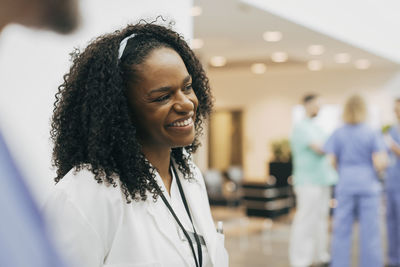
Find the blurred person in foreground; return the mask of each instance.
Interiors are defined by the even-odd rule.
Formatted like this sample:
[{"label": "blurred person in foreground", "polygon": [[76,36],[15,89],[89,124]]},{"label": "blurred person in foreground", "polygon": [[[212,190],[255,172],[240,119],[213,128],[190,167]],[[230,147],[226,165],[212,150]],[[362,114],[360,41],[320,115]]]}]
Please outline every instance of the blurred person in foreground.
[{"label": "blurred person in foreground", "polygon": [[337,174],[330,165],[322,149],[322,146],[327,136],[315,121],[320,108],[320,100],[318,96],[314,94],[308,94],[303,99],[303,104],[305,109],[306,115],[304,119],[295,125],[291,137],[291,146],[293,159],[294,177],[294,189],[296,197],[296,211],[292,226],[289,247],[289,259],[292,267],[301,267],[310,266],[315,263],[321,266],[326,266],[330,259],[328,251],[328,231],[329,205],[331,193],[331,186],[337,181]]},{"label": "blurred person in foreground", "polygon": [[55,31],[59,33],[66,34],[70,33],[77,27],[79,19],[78,12],[78,0],[0,0],[0,31],[9,24],[15,23],[30,27]]},{"label": "blurred person in foreground", "polygon": [[[49,237],[40,212],[12,157],[0,130],[0,212],[1,216],[0,223],[0,266],[9,267],[60,267],[65,266],[54,247]],[[11,23],[16,23],[28,26],[45,29],[50,29],[62,33],[69,33],[76,27],[78,19],[77,5],[76,1],[71,0],[56,1],[58,0],[0,0],[0,31],[6,26]]]},{"label": "blurred person in foreground", "polygon": [[52,123],[51,135],[54,142],[53,159],[57,170],[56,185],[45,206],[45,210],[59,239],[64,252],[85,267],[119,266],[228,267],[228,260],[223,235],[217,232],[212,218],[203,177],[191,157],[199,145],[198,138],[202,131],[202,126],[212,109],[212,97],[207,77],[201,64],[182,36],[168,26],[158,25],[156,21],[148,23],[142,20],[138,23],[99,37],[90,43],[86,49],[73,53],[73,63],[57,93]]},{"label": "blurred person in foreground", "polygon": [[325,144],[324,148],[333,166],[337,168],[339,175],[339,180],[335,190],[335,197],[337,201],[337,206],[334,211],[332,245],[332,267],[350,267],[350,261],[353,222],[358,220],[360,229],[359,239],[360,243],[359,266],[364,267],[383,267],[383,255],[379,225],[381,197],[381,183],[378,176],[386,167],[386,153],[381,134],[371,128],[365,123],[367,116],[367,107],[363,98],[359,95],[354,95],[349,98],[345,104],[343,114],[344,125],[335,131]]},{"label": "blurred person in foreground", "polygon": [[388,267],[400,267],[400,99],[395,100],[395,113],[397,117],[398,123],[392,126],[384,137],[389,150],[390,160],[390,164],[387,170],[387,174],[385,182],[387,212],[386,210],[387,221],[388,254]]}]

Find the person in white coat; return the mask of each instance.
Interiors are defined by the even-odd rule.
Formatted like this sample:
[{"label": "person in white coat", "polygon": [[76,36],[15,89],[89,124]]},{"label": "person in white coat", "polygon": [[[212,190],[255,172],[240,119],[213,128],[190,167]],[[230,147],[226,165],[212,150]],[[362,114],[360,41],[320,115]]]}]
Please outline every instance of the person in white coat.
[{"label": "person in white coat", "polygon": [[53,158],[57,170],[56,185],[44,208],[62,249],[68,258],[73,259],[80,266],[91,267],[200,266],[228,267],[228,255],[224,245],[224,236],[216,230],[211,214],[202,174],[191,160],[191,154],[199,146],[198,137],[201,133],[203,120],[211,113],[212,99],[207,77],[199,61],[181,36],[168,27],[142,21],[118,31],[98,37],[83,52],[75,51],[71,68],[56,96],[51,134],[54,143]]}]

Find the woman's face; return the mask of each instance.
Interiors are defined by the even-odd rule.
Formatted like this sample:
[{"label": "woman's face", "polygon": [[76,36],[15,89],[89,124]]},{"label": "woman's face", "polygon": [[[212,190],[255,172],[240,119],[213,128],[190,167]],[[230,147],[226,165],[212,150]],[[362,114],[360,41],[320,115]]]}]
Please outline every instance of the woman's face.
[{"label": "woman's face", "polygon": [[143,147],[159,149],[177,147],[181,147],[189,145],[194,141],[195,133],[194,123],[198,104],[198,100],[191,86],[192,80],[183,61],[177,52],[170,48],[157,48],[151,52],[145,61],[140,65],[135,68],[138,70],[139,76],[137,80],[129,86],[128,97],[133,116],[133,120],[138,130],[138,137]]}]

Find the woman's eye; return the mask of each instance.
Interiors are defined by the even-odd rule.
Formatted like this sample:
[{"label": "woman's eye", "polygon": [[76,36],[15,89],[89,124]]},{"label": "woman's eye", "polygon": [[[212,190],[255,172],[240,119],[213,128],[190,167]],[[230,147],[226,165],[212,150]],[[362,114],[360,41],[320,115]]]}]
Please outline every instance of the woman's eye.
[{"label": "woman's eye", "polygon": [[185,86],[184,91],[187,92],[192,90],[193,88],[192,89],[192,84],[189,84]]},{"label": "woman's eye", "polygon": [[164,95],[155,99],[154,101],[157,102],[163,102],[169,99],[170,95],[169,97],[169,94],[165,95]]}]

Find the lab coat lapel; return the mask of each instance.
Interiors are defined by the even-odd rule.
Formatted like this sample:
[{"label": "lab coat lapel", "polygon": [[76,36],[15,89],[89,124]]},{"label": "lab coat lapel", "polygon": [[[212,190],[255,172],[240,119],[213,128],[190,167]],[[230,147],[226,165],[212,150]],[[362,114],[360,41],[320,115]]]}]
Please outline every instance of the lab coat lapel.
[{"label": "lab coat lapel", "polygon": [[[183,175],[178,171],[178,175],[181,182],[184,193],[191,213],[192,218],[196,226],[197,226],[196,231],[203,236],[205,240],[208,252],[210,256],[212,262],[215,267],[216,258],[216,230],[211,216],[207,216],[209,207],[204,206],[203,200],[204,198],[203,194],[206,192],[202,187],[202,184],[197,180],[202,178],[200,177],[195,177],[196,181],[189,181],[183,178]],[[175,163],[175,165],[177,170],[178,169]]]},{"label": "lab coat lapel", "polygon": [[[160,232],[165,236],[165,238],[169,240],[171,244],[183,258],[187,266],[190,266],[190,263],[188,262],[187,255],[183,252],[185,251],[182,247],[182,242],[177,235],[176,224],[175,226],[175,221],[167,207],[161,198],[162,197],[158,197],[157,201],[154,201],[153,196],[149,193],[146,201],[147,203],[147,210],[150,215],[151,216]],[[157,172],[156,175],[156,180],[160,186],[160,181],[162,182],[161,178]]]}]

